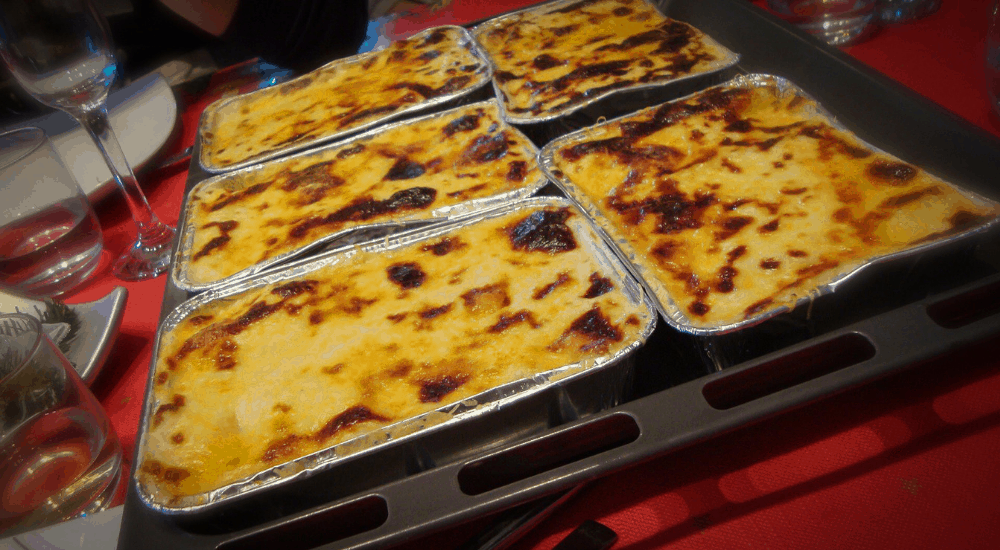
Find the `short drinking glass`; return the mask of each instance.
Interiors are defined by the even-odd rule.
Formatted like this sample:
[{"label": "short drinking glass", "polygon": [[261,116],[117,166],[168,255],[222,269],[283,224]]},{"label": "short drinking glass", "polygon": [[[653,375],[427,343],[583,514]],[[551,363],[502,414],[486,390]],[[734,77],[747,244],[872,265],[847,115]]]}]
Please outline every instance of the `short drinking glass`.
[{"label": "short drinking glass", "polygon": [[122,451],[116,434],[100,404],[83,383],[73,367],[45,334],[36,318],[20,314],[0,315],[0,538],[105,509],[112,503],[120,480]]},{"label": "short drinking glass", "polygon": [[99,262],[102,248],[102,235],[97,219],[86,196],[71,173],[66,168],[42,130],[35,128],[22,128],[0,134],[0,229],[0,287],[37,297],[57,296],[66,293],[93,273]]},{"label": "short drinking glass", "polygon": [[875,11],[876,0],[768,0],[767,5],[775,13],[788,22],[832,45],[846,45],[858,42],[867,36],[876,24]]}]

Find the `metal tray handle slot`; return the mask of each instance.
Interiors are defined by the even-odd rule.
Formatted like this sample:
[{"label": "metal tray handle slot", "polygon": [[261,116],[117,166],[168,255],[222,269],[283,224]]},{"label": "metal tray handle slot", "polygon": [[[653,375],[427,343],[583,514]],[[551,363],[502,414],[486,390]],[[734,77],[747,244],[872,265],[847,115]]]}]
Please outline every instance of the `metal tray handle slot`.
[{"label": "metal tray handle slot", "polygon": [[750,369],[745,369],[705,384],[701,392],[709,405],[715,409],[726,410],[865,361],[875,356],[877,350],[869,339],[859,333],[849,333],[778,358]]},{"label": "metal tray handle slot", "polygon": [[224,542],[216,546],[216,550],[270,550],[278,548],[285,550],[309,550],[375,529],[384,524],[388,518],[388,504],[382,497],[372,495],[302,516],[290,521],[283,522]]},{"label": "metal tray handle slot", "polygon": [[640,435],[640,428],[633,417],[623,414],[614,414],[564,430],[468,463],[457,473],[459,488],[467,495],[478,495],[571,463],[623,446],[636,440]]},{"label": "metal tray handle slot", "polygon": [[995,281],[961,294],[937,301],[929,305],[927,309],[927,315],[940,326],[950,329],[956,329],[984,319],[1000,312],[1000,278]]}]

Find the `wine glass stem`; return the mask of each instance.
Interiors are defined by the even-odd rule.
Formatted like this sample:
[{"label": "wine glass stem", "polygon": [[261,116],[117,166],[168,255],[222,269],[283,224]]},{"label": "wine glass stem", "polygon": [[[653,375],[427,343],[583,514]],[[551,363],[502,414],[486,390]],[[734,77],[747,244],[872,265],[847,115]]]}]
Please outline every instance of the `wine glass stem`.
[{"label": "wine glass stem", "polygon": [[75,117],[93,138],[112,173],[114,179],[124,194],[128,207],[137,226],[140,240],[150,231],[154,231],[160,222],[150,207],[139,185],[108,120],[106,106],[102,104],[97,108],[84,112],[74,113]]}]

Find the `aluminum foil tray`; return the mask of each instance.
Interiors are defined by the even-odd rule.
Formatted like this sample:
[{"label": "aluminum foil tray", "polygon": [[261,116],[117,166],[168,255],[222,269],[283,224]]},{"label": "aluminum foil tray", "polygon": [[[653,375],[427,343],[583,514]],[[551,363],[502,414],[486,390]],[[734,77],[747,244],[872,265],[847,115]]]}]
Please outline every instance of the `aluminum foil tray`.
[{"label": "aluminum foil tray", "polygon": [[[448,430],[483,415],[494,415],[499,410],[515,406],[531,395],[571,381],[606,371],[613,372],[594,387],[588,400],[610,406],[619,401],[628,379],[630,358],[643,344],[655,327],[656,315],[649,299],[624,266],[600,238],[591,221],[564,198],[546,197],[514,202],[489,211],[474,213],[433,228],[411,231],[362,246],[351,246],[328,252],[314,258],[293,263],[280,270],[203,293],[179,305],[160,326],[153,356],[159,358],[164,336],[186,322],[200,323],[206,307],[238,299],[240,295],[266,286],[281,283],[280,288],[302,283],[319,270],[331,266],[351,266],[359,254],[373,253],[379,255],[405,248],[429,256],[428,247],[451,242],[461,229],[507,215],[526,217],[565,209],[572,213],[565,222],[575,237],[576,247],[594,262],[603,277],[601,295],[615,287],[630,304],[623,311],[634,310],[629,320],[636,338],[622,340],[605,348],[608,352],[499,386],[427,413],[380,428],[294,460],[283,462],[257,474],[209,492],[192,496],[174,497],[144,483],[134,476],[133,481],[145,505],[158,512],[174,515],[202,514],[244,498],[271,492],[337,466],[346,460],[369,460],[371,455],[435,431]],[[173,372],[156,359],[158,367],[151,369],[144,414],[139,432],[136,472],[152,464],[145,458],[152,419],[173,408],[154,394],[158,378]],[[187,400],[198,400],[197,389],[186,386]],[[594,289],[596,272],[588,284],[580,277],[579,282]],[[467,294],[462,295],[466,308],[471,307]],[[433,270],[427,278],[442,276]],[[514,304],[518,303],[518,292],[513,293]],[[524,309],[511,317],[524,316]],[[542,300],[535,289],[534,300]],[[566,281],[572,280],[575,275],[567,275]],[[527,322],[534,322],[527,312]]]},{"label": "aluminum foil tray", "polygon": [[[795,286],[794,301],[780,307],[766,307],[735,322],[706,322],[697,320],[689,311],[687,302],[682,303],[663,281],[664,274],[655,267],[654,260],[632,240],[618,222],[608,217],[605,197],[594,197],[584,190],[558,167],[555,158],[557,152],[586,142],[598,143],[621,138],[609,137],[618,134],[613,131],[609,134],[597,134],[601,129],[617,127],[621,123],[638,126],[651,119],[658,110],[675,102],[662,105],[650,107],[639,112],[621,117],[566,135],[547,144],[539,155],[539,161],[549,178],[554,181],[600,225],[610,243],[620,252],[623,259],[657,299],[657,307],[667,322],[678,330],[699,335],[717,335],[741,330],[788,311],[799,305],[835,291],[862,270],[876,264],[915,254],[963,240],[973,234],[985,232],[1000,221],[1000,204],[972,192],[957,188],[940,180],[936,182],[952,188],[976,207],[988,212],[982,219],[957,224],[957,230],[944,235],[932,234],[901,250],[888,253],[869,252],[859,258],[849,257],[838,264],[832,272],[825,273],[819,284],[811,288]],[[850,133],[848,129],[839,123],[804,91],[786,79],[762,74],[739,75],[728,83],[719,85],[698,94],[753,88],[763,88],[781,100],[794,105],[800,100],[806,101],[801,120],[803,125],[822,121],[839,130]],[[740,202],[776,205],[781,204],[782,194],[775,191],[775,196],[739,197],[727,211],[736,212]],[[682,169],[668,171],[670,178],[684,184],[687,172]],[[779,219],[793,214],[783,211],[768,214],[775,220],[770,224],[780,230]],[[767,245],[772,258],[782,258],[786,251],[774,245]],[[857,153],[870,155],[886,153],[873,146],[862,142],[865,151]],[[743,170],[723,158],[722,167],[734,172]],[[904,204],[912,200],[920,200],[920,196],[907,194],[900,199]],[[754,218],[733,214],[733,218],[745,223]],[[683,230],[678,229],[665,232],[659,237],[666,238]],[[689,230],[682,239],[694,239],[692,225]],[[784,303],[783,294],[777,294],[774,299],[776,303]],[[745,246],[740,246],[746,255],[754,257],[753,245],[747,254]],[[773,121],[759,121],[763,126],[776,125]],[[660,164],[663,170],[670,170],[665,159]],[[774,167],[775,178],[789,176],[780,176],[779,167]],[[693,96],[688,96],[674,101],[680,104]],[[761,241],[765,241],[764,227],[760,227]],[[778,138],[774,139],[763,146],[769,149]],[[683,151],[687,145],[678,142],[677,149]],[[615,190],[628,184],[622,183],[610,188]],[[635,196],[630,195],[620,201],[634,200]],[[649,204],[648,208],[650,217],[655,206]],[[726,232],[720,225],[714,230]],[[699,231],[708,231],[711,227],[707,226]],[[608,177],[604,171],[597,176]],[[771,259],[776,265],[781,261]],[[801,247],[809,249],[808,243]],[[654,177],[650,173],[644,177]],[[700,188],[698,192],[708,192]],[[697,200],[691,197],[692,204]]]},{"label": "aluminum foil tray", "polygon": [[[587,90],[565,107],[558,106],[553,110],[536,114],[518,112],[509,105],[500,80],[502,73],[496,60],[486,46],[481,47],[492,65],[494,92],[504,110],[504,117],[513,124],[534,125],[541,123],[551,123],[589,107],[606,110],[625,96],[625,101],[635,101],[635,97],[642,97],[651,91],[668,91],[672,89],[683,89],[684,84],[730,68],[738,62],[740,56],[702,32],[702,39],[705,47],[715,52],[719,57],[696,71],[672,77],[653,78],[654,73],[633,76],[629,71],[635,71],[634,67],[623,69],[619,59],[593,61],[590,56],[580,60],[581,66],[570,73],[585,72],[614,75],[619,72],[627,73],[619,80],[617,75],[610,83]],[[555,11],[586,7],[591,3],[578,0],[556,0],[499,16],[477,25],[472,32],[481,45],[485,43],[484,34],[515,21],[527,14],[548,14]],[[567,61],[565,58],[545,52],[534,60],[534,67],[551,68]],[[639,3],[644,8],[662,10],[642,0],[631,0],[617,9],[633,10]],[[656,31],[649,31],[638,36],[622,37],[625,42],[633,41],[635,47],[643,43],[644,38]],[[588,24],[588,29],[603,29],[614,23],[596,21]],[[574,49],[593,46],[574,44]],[[577,61],[572,55],[566,55],[570,62]],[[610,44],[597,50],[606,49],[617,44]],[[666,36],[659,36],[657,40],[663,40]],[[533,22],[528,28],[533,29]]]},{"label": "aluminum foil tray", "polygon": [[[232,97],[222,98],[209,105],[202,113],[198,133],[201,144],[197,157],[203,170],[216,173],[242,168],[323,143],[338,140],[395,119],[433,108],[441,108],[486,86],[492,75],[492,69],[478,45],[463,27],[443,26],[425,30],[404,41],[391,44],[385,48],[333,61],[314,71],[275,86]],[[365,74],[369,65],[392,53],[398,53],[408,48],[424,52],[418,61],[439,66],[435,71],[419,69],[405,75],[395,76],[383,67],[371,68],[386,85],[384,92],[369,88],[375,84],[352,75],[343,85],[349,98],[361,97],[376,99],[384,97],[385,103],[368,105],[358,112],[337,114],[354,120],[342,124],[305,118],[303,114],[315,111],[316,104],[305,105],[301,102],[312,99],[295,96],[298,90],[309,90],[309,85],[336,77],[338,73],[362,69],[357,73]],[[254,120],[255,124],[267,126],[283,116],[283,103],[290,96],[293,102],[287,114],[293,117],[297,133],[281,139],[285,144],[255,153],[231,163],[212,160],[210,152],[221,124],[239,117],[242,109],[268,112],[266,119]],[[453,35],[464,59],[431,54],[441,53],[432,47],[449,40]],[[433,89],[431,76],[443,73],[452,79]],[[388,93],[396,97],[400,89],[408,92],[394,103],[389,103]],[[243,129],[239,132],[261,134],[263,128]],[[404,76],[415,76],[419,81],[404,80]],[[320,90],[326,98],[330,91]],[[266,100],[270,102],[265,105],[256,104]],[[387,65],[397,60],[387,59]]]},{"label": "aluminum foil tray", "polygon": [[[386,235],[432,223],[440,223],[474,211],[496,207],[534,194],[549,181],[538,170],[534,171],[537,176],[530,178],[532,167],[526,168],[529,178],[513,190],[457,202],[429,210],[403,210],[382,221],[376,218],[362,225],[349,226],[311,241],[305,241],[296,249],[277,254],[222,279],[210,281],[192,276],[190,269],[191,258],[196,254],[194,210],[198,203],[191,201],[192,196],[210,189],[243,190],[261,182],[259,174],[265,171],[277,173],[285,166],[315,159],[317,163],[334,159],[346,152],[350,152],[386,132],[453,116],[466,110],[495,109],[496,101],[488,100],[381,126],[340,142],[206,179],[189,192],[179,223],[179,234],[171,268],[172,281],[179,287],[192,292],[199,292],[236,281],[256,276],[292,259],[323,246],[332,247],[378,240]],[[521,144],[514,151],[528,163],[534,164],[538,151],[519,131],[500,120],[491,136],[505,131],[517,135]],[[474,185],[475,177],[469,177],[470,186]],[[420,179],[410,179],[406,182],[418,182]],[[504,158],[511,157],[506,152]]]}]

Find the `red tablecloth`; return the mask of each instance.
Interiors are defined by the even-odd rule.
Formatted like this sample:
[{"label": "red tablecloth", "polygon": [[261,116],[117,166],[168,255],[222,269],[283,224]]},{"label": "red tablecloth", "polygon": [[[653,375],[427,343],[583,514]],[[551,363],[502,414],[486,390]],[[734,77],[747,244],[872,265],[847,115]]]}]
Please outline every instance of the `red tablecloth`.
[{"label": "red tablecloth", "polygon": [[[601,521],[620,534],[615,548],[641,550],[657,548],[935,548],[1000,548],[1000,337],[903,373],[595,481],[515,547],[549,549],[586,518]],[[917,22],[882,29],[869,40],[844,51],[979,126],[1000,137],[1000,122],[990,110],[983,70],[990,0],[945,0],[939,11]],[[94,390],[110,415],[131,461],[166,277],[126,285],[110,276],[111,258],[129,244],[135,232],[123,202],[115,195],[96,205],[107,247],[99,274],[67,302],[97,300],[118,284],[127,287],[129,296],[120,334]],[[432,24],[468,22],[525,4],[526,0],[456,0],[442,11],[418,10],[392,29],[401,34]],[[140,179],[154,209],[165,222],[176,224],[187,173],[183,165],[141,175]],[[211,98],[236,90],[246,82],[220,80],[207,95],[183,98],[177,137],[163,155],[173,154],[192,144],[199,114]],[[485,519],[406,546],[449,548],[487,523]]]}]

